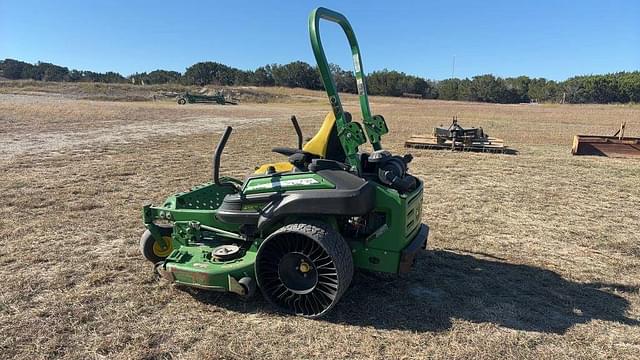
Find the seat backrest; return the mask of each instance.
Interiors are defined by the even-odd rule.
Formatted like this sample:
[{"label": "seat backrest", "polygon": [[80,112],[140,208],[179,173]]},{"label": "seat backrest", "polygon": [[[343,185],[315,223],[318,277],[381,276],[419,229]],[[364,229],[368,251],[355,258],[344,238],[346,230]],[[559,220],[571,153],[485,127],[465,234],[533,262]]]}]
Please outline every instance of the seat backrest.
[{"label": "seat backrest", "polygon": [[325,118],[319,130],[312,139],[307,142],[303,147],[304,151],[320,156],[320,157],[341,162],[345,162],[345,154],[338,136],[336,126],[336,120],[333,112],[329,112]]}]

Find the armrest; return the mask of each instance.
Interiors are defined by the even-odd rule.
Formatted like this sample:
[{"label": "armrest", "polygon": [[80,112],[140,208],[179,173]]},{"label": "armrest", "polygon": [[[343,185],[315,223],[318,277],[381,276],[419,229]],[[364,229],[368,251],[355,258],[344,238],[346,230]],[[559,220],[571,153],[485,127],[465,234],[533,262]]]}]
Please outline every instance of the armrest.
[{"label": "armrest", "polygon": [[274,147],[273,149],[272,147],[272,152],[275,152],[286,156],[290,156],[297,153],[303,153],[303,151],[299,149],[284,147]]}]

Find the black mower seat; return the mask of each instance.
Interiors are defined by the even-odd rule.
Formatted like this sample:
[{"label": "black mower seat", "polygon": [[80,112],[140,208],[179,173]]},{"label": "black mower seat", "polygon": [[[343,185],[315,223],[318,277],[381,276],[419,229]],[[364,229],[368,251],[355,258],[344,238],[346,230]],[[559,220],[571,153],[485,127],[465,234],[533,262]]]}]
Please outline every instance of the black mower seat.
[{"label": "black mower seat", "polygon": [[[321,156],[299,149],[284,147],[277,147],[272,149],[272,151],[281,154],[288,156],[288,162],[294,167],[290,170],[293,171],[298,170],[305,171],[307,167],[313,159],[319,159]],[[270,173],[268,168],[266,174]]]},{"label": "black mower seat", "polygon": [[[307,165],[314,159],[321,158],[344,162],[346,157],[338,136],[335,122],[336,120],[333,112],[329,112],[325,118],[318,132],[304,145],[303,149],[299,149],[284,147],[275,147],[271,151],[290,157],[289,161],[266,164],[256,167],[255,174],[266,174],[268,169],[272,166],[276,173],[291,171],[295,168],[303,168]],[[344,113],[349,121],[351,117],[349,113]]]}]

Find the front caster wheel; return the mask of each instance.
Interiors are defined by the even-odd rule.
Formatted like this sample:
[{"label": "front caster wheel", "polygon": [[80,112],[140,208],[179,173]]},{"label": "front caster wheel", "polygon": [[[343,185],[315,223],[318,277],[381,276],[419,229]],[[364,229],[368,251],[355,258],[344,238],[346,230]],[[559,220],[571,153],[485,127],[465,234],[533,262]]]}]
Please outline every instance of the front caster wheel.
[{"label": "front caster wheel", "polygon": [[242,297],[245,299],[249,299],[255,295],[256,289],[256,284],[253,278],[249,277],[242,277],[238,282],[244,289],[244,294]]},{"label": "front caster wheel", "polygon": [[350,248],[340,234],[328,225],[320,222],[307,222],[287,225],[273,233],[263,242],[257,252],[255,268],[258,285],[267,300],[283,311],[311,318],[316,318],[324,315],[337,303],[350,284],[353,276],[353,263]]},{"label": "front caster wheel", "polygon": [[163,244],[155,239],[149,230],[145,230],[140,239],[139,246],[140,251],[145,259],[154,263],[154,264],[164,260],[170,255],[173,250],[171,234],[172,232],[172,227],[161,227],[160,231],[164,244]]}]

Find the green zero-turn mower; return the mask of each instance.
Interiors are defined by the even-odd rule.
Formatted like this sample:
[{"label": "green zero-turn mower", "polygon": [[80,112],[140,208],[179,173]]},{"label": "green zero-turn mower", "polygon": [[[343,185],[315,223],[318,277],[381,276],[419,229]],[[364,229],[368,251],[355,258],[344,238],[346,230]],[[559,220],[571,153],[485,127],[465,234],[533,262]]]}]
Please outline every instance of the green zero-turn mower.
[{"label": "green zero-turn mower", "polygon": [[[367,94],[366,81],[357,40],[350,24],[342,14],[323,8],[317,8],[309,16],[309,30],[312,47],[332,109],[316,135],[303,146],[302,134],[294,116],[292,121],[298,136],[298,148],[276,148],[272,150],[288,157],[288,161],[260,166],[243,181],[219,176],[220,157],[232,130],[229,126],[217,146],[213,160],[213,180],[169,197],[161,206],[144,205],[143,218],[146,229],[140,241],[140,249],[145,258],[153,262],[158,273],[177,284],[212,290],[227,291],[249,298],[259,287],[266,299],[282,311],[308,317],[318,317],[327,313],[339,300],[350,284],[355,268],[388,273],[406,272],[410,269],[418,252],[426,246],[428,227],[421,222],[423,182],[406,171],[411,155],[397,156],[381,148],[381,136],[388,132],[384,117],[371,114]],[[352,52],[363,123],[353,122],[349,113],[344,111],[321,43],[318,26],[321,19],[337,23],[345,32]],[[371,153],[359,152],[359,147],[368,139],[373,149]]]}]

